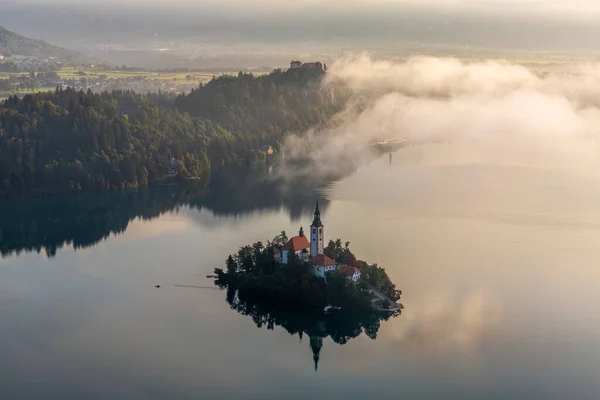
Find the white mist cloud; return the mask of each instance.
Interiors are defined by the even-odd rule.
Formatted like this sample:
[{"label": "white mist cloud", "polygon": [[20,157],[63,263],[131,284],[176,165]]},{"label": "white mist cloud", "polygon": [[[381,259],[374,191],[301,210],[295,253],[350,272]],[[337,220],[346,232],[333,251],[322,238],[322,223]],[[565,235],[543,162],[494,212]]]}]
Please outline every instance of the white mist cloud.
[{"label": "white mist cloud", "polygon": [[368,144],[383,138],[404,137],[416,145],[434,142],[446,142],[445,151],[437,161],[451,163],[481,163],[600,171],[600,148],[597,141],[600,137],[600,64],[573,64],[558,72],[547,73],[535,72],[523,66],[503,61],[466,62],[455,59],[424,57],[411,58],[403,62],[379,61],[362,55],[339,60],[330,67],[330,79],[343,81],[354,91],[356,100],[338,118],[330,129],[291,137],[288,142],[288,154],[292,156],[309,150],[310,158],[325,172],[336,172],[339,167],[348,168],[338,160],[353,160],[359,163],[367,159]]}]

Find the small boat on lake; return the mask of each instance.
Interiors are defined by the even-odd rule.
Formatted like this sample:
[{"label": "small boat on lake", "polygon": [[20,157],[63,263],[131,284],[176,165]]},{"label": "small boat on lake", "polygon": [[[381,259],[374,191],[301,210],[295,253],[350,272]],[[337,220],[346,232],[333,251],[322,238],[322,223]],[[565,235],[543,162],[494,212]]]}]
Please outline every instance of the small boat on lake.
[{"label": "small boat on lake", "polygon": [[332,306],[329,305],[325,307],[323,311],[326,313],[330,313],[334,311],[338,311],[342,309],[340,307]]}]

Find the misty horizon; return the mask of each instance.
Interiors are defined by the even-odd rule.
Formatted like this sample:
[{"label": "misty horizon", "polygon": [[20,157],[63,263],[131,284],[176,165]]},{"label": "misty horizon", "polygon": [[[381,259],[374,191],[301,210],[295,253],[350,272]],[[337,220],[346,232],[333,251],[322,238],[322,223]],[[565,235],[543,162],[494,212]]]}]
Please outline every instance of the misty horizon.
[{"label": "misty horizon", "polygon": [[241,2],[233,0],[218,6],[214,1],[193,3],[183,0],[170,2],[167,10],[158,3],[122,2],[101,2],[75,3],[67,0],[56,2],[34,0],[20,2],[10,1],[0,4],[0,25],[24,35],[49,41],[60,46],[72,48],[98,56],[98,51],[147,51],[166,46],[170,50],[188,56],[200,56],[206,51],[247,53],[256,52],[281,54],[283,46],[292,54],[340,53],[346,48],[356,51],[365,50],[403,56],[407,50],[427,46],[444,46],[456,49],[475,48],[490,51],[548,51],[571,52],[600,50],[595,39],[600,33],[595,17],[600,8],[587,2],[541,1],[514,2],[510,1],[462,1],[446,2],[378,1],[369,4],[359,1],[344,3],[338,1],[330,2],[300,1],[285,5],[270,1]]}]

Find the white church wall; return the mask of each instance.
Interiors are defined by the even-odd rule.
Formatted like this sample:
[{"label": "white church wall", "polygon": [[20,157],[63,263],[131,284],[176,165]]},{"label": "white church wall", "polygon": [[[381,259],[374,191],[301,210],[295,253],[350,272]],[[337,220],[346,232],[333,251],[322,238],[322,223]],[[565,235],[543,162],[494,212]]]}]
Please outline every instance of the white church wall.
[{"label": "white church wall", "polygon": [[[309,252],[303,253],[303,250],[300,250],[294,253],[299,257],[297,258],[299,258],[305,262],[309,262],[309,256],[310,256]],[[289,251],[285,250],[283,250],[281,259],[283,264],[288,264],[289,260]]]},{"label": "white church wall", "polygon": [[282,262],[283,264],[287,264],[288,262],[288,252],[287,250],[283,250],[282,255]]}]

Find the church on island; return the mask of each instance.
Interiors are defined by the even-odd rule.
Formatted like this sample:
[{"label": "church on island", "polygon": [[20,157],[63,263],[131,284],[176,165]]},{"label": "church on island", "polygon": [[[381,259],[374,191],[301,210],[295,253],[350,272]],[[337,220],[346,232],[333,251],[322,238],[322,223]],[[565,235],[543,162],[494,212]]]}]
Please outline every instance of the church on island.
[{"label": "church on island", "polygon": [[361,274],[360,270],[354,267],[345,265],[340,265],[324,254],[324,226],[321,220],[319,206],[317,201],[313,221],[310,227],[310,241],[306,236],[302,227],[300,228],[299,235],[291,238],[283,247],[280,254],[276,252],[276,259],[286,265],[292,252],[300,259],[305,262],[310,262],[313,266],[315,275],[324,278],[326,273],[338,270],[347,276],[347,278],[355,282],[359,281]]}]

